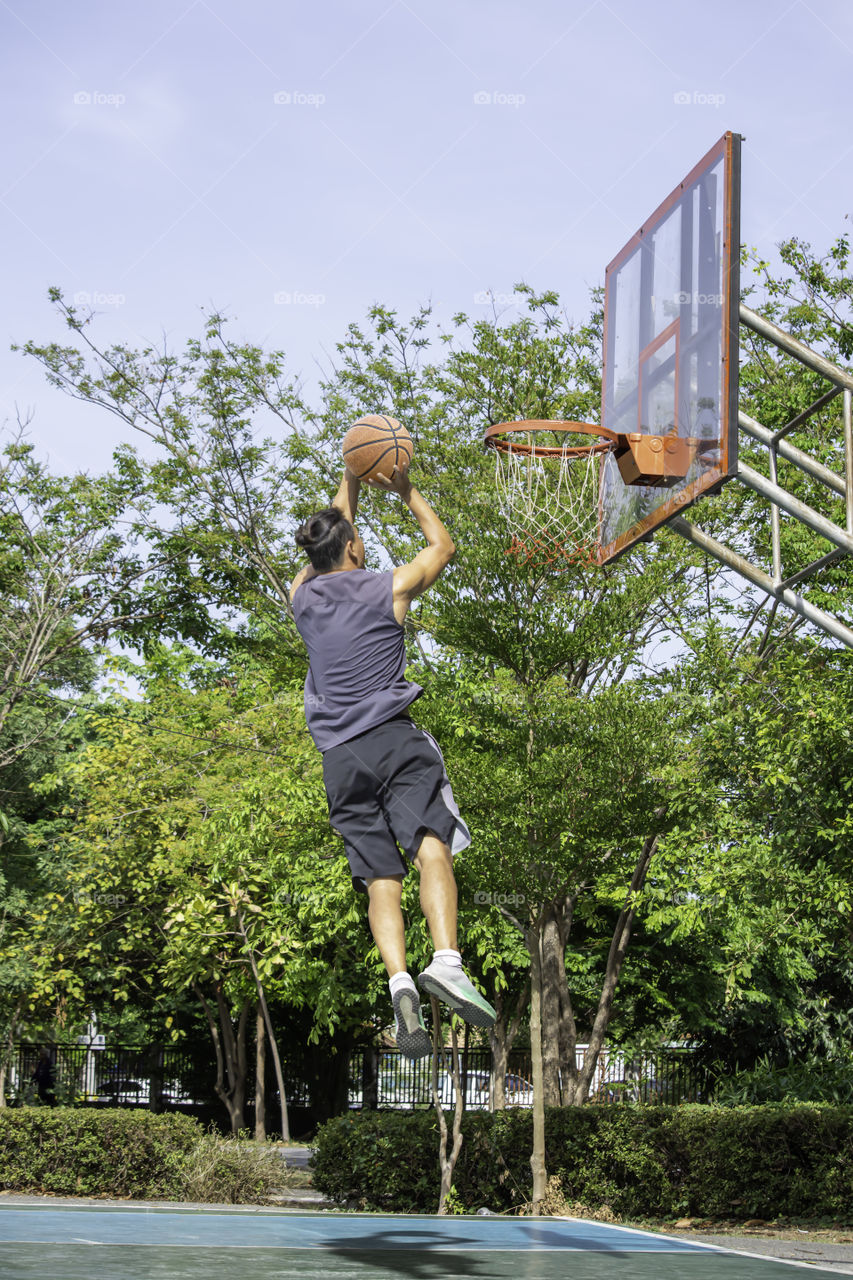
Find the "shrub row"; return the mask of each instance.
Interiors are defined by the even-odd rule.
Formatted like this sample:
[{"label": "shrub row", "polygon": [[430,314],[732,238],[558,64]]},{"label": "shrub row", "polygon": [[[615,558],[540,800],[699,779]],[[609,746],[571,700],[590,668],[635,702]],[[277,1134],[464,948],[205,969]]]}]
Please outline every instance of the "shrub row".
[{"label": "shrub row", "polygon": [[195,1118],[179,1114],[155,1114],[141,1110],[89,1110],[74,1108],[26,1107],[0,1111],[0,1189],[21,1192],[238,1203],[263,1203],[286,1182],[285,1165],[272,1145],[226,1139],[206,1131]]},{"label": "shrub row", "polygon": [[784,1066],[774,1066],[767,1060],[761,1061],[754,1069],[723,1077],[717,1082],[714,1093],[715,1101],[721,1105],[764,1105],[768,1103],[783,1103],[789,1106],[807,1102],[838,1106],[853,1106],[853,1057],[846,1056],[837,1058],[795,1063]]},{"label": "shrub row", "polygon": [[[691,1216],[716,1218],[849,1216],[853,1211],[853,1108],[812,1105],[728,1108],[647,1106],[552,1109],[545,1114],[548,1174],[559,1175],[565,1199],[597,1210],[605,1206],[624,1218]],[[438,1196],[438,1127],[432,1112],[401,1114],[373,1112],[335,1118],[318,1130],[312,1167],[314,1186],[330,1198],[365,1210],[434,1213]],[[520,1206],[531,1197],[532,1114],[513,1108],[496,1114],[468,1113],[463,1120],[464,1141],[454,1176],[455,1192],[467,1212],[484,1206],[500,1212]]]},{"label": "shrub row", "polygon": [[178,1114],[157,1115],[139,1110],[96,1111],[66,1107],[24,1107],[0,1111],[0,1185],[3,1189],[71,1195],[109,1194],[144,1198],[180,1197],[182,1162],[204,1131],[194,1118]]}]

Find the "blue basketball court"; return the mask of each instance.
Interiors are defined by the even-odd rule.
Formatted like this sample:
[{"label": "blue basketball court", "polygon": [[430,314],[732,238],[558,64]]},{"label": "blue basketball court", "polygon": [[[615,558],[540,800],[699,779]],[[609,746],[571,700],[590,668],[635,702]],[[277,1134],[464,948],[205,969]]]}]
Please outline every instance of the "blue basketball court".
[{"label": "blue basketball court", "polygon": [[[778,1280],[803,1264],[771,1260],[628,1228],[575,1219],[533,1218],[400,1216],[209,1209],[0,1205],[0,1274],[6,1280],[178,1280],[282,1280],[286,1277],[359,1280],[401,1277],[441,1280],[446,1277],[510,1278],[517,1280],[552,1280],[557,1277],[589,1280]],[[824,1269],[810,1265],[810,1271],[828,1275]]]}]

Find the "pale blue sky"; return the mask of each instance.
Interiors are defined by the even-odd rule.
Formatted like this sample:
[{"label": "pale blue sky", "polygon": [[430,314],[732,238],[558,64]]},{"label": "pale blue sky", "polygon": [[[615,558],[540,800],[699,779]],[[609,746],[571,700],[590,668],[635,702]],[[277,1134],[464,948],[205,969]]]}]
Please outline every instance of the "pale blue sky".
[{"label": "pale blue sky", "polygon": [[770,254],[779,239],[797,233],[823,250],[851,224],[853,9],[848,0],[723,0],[712,6],[653,0],[531,1],[334,0],[313,6],[267,0],[112,3],[0,0],[6,131],[0,191],[4,254],[4,338],[0,358],[4,420],[18,407],[36,410],[30,434],[58,469],[100,468],[122,437],[119,424],[54,392],[8,343],[64,336],[44,296],[50,283],[94,299],[100,339],[141,343],[167,333],[173,346],[200,330],[201,307],[213,305],[235,315],[234,335],[288,351],[291,367],[311,381],[324,354],[378,300],[405,314],[430,299],[443,320],[460,310],[483,315],[482,291],[507,296],[516,280],[559,290],[572,317],[586,317],[589,287],[603,281],[604,267],[663,197],[728,128],[744,133],[742,239]]}]

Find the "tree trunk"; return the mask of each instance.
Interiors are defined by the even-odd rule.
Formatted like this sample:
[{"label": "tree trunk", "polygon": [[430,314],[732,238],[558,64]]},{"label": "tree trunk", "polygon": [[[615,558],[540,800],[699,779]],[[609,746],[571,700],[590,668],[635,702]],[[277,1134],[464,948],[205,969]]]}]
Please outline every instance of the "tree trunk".
[{"label": "tree trunk", "polygon": [[[532,1196],[532,1213],[538,1216],[546,1193],[547,1181],[544,1116],[545,1098],[545,1064],[543,1058],[543,916],[540,911],[523,932],[530,959],[531,998],[530,1003],[530,1035],[533,1094],[533,1145],[530,1161],[533,1181]],[[526,688],[528,715],[528,732],[526,750],[528,774],[532,772],[535,749],[536,710],[532,693],[535,675],[534,665],[531,660],[527,674],[529,682]],[[536,866],[539,844],[533,820],[533,790],[528,792],[527,833],[531,870]]]},{"label": "tree trunk", "polygon": [[280,1110],[281,1135],[283,1141],[290,1141],[289,1121],[285,1085],[282,1066],[278,1048],[262,985],[256,975],[257,989],[269,1040],[279,1092]]},{"label": "tree trunk", "polygon": [[253,948],[248,936],[242,912],[238,912],[237,917],[242,936],[246,945],[260,1005],[265,1022],[279,1090],[281,1130],[282,1141],[290,1141],[290,1136],[286,1094],[282,1067],[277,1043],[263,987],[261,982]]},{"label": "tree trunk", "polygon": [[15,1009],[9,1023],[6,1038],[0,1056],[0,1110],[7,1107],[6,1091],[6,1084],[14,1053],[14,1039],[17,1021],[21,1006],[19,1004]]},{"label": "tree trunk", "polygon": [[560,970],[565,977],[565,947],[561,946],[557,922],[552,908],[548,910],[543,921],[542,930],[542,994],[541,1003],[544,1103],[545,1107],[558,1107],[562,1102],[560,1071],[560,1034],[561,1010]]},{"label": "tree trunk", "polygon": [[[610,946],[603,985],[598,1007],[582,1065],[575,1078],[572,1104],[579,1105],[586,1101],[607,1031],[617,985],[629,944],[635,913],[635,897],[643,888],[650,864],[658,843],[659,834],[647,838],[643,845],[626,897],[624,906],[617,920]],[[664,815],[664,809],[659,809],[655,815],[659,821]]]},{"label": "tree trunk", "polygon": [[505,1012],[505,992],[498,993],[495,997],[495,1006],[497,1017],[494,1028],[489,1033],[492,1061],[490,1075],[490,1111],[506,1109],[506,1078],[508,1067],[508,1055],[517,1036],[523,1014],[529,999],[530,984],[528,979],[519,993],[512,1016]]},{"label": "tree trunk", "polygon": [[432,1085],[433,1101],[439,1124],[439,1162],[441,1174],[439,1203],[437,1214],[446,1215],[446,1201],[452,1187],[454,1170],[462,1144],[461,1124],[464,1108],[464,1097],[460,1073],[457,1033],[451,1017],[452,1070],[451,1077],[455,1091],[454,1117],[451,1137],[452,1143],[448,1152],[448,1128],[438,1089],[438,1063],[442,1048],[440,1007],[436,998],[431,996],[433,1032]]},{"label": "tree trunk", "polygon": [[262,1009],[259,1004],[256,1011],[256,1061],[255,1084],[255,1122],[254,1135],[256,1141],[264,1142],[266,1138],[266,1060],[265,1023]]},{"label": "tree trunk", "polygon": [[499,1028],[499,1021],[495,1021],[495,1027],[490,1034],[490,1043],[492,1054],[490,1077],[489,1103],[491,1112],[506,1109],[506,1082],[509,1047],[505,1024]]},{"label": "tree trunk", "polygon": [[245,1126],[244,1111],[247,1066],[246,1055],[246,1027],[250,1003],[248,999],[243,1002],[238,1017],[236,1033],[228,1004],[222,989],[221,983],[217,982],[215,989],[218,1014],[218,1021],[200,987],[193,982],[193,989],[204,1010],[215,1049],[217,1075],[214,1087],[217,1095],[226,1107],[229,1117],[232,1134],[236,1136]]},{"label": "tree trunk", "polygon": [[566,897],[551,904],[545,918],[543,937],[543,950],[548,980],[547,987],[551,1018],[547,1026],[547,1034],[553,1037],[559,1068],[559,1105],[572,1105],[578,1073],[576,1058],[577,1035],[572,1003],[566,972],[566,951],[571,930],[576,897]]},{"label": "tree trunk", "polygon": [[235,1032],[229,1005],[221,985],[217,985],[216,993],[226,1066],[230,1086],[227,1104],[231,1121],[232,1132],[236,1137],[245,1127],[245,1100],[247,1069],[246,1034],[250,1003],[248,999],[244,1000],[239,1013]]},{"label": "tree trunk", "polygon": [[541,1204],[545,1197],[547,1186],[544,1109],[544,1084],[542,1038],[542,984],[541,923],[537,921],[526,933],[525,937],[531,961],[531,1002],[530,1031],[533,1085],[533,1148],[530,1160],[533,1178],[532,1203],[532,1213],[537,1216],[541,1211]]}]

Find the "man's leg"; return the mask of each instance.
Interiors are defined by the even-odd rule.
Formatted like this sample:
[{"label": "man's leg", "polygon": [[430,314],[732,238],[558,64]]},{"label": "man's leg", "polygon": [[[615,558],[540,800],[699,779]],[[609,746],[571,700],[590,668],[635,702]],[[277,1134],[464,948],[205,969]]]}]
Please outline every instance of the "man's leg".
[{"label": "man's leg", "polygon": [[404,1054],[413,1059],[428,1056],[432,1051],[431,1041],[424,1025],[417,988],[407,970],[404,925],[401,907],[402,876],[369,878],[366,882],[369,900],[368,918],[372,934],[389,976],[389,984],[396,1021],[396,1043]]},{"label": "man's leg", "polygon": [[452,854],[448,846],[431,833],[423,838],[414,862],[421,875],[420,888],[421,906],[429,926],[435,952],[432,962],[417,980],[421,988],[445,1002],[466,1021],[475,1026],[491,1028],[495,1021],[495,1011],[476,989],[465,974],[457,944],[457,890],[452,864]]},{"label": "man's leg", "polygon": [[407,971],[404,924],[401,908],[402,876],[372,878],[366,881],[369,902],[368,919],[373,937],[390,978],[398,973]]},{"label": "man's leg", "polygon": [[424,838],[413,861],[420,874],[420,902],[422,910],[429,926],[435,950],[457,950],[457,888],[452,867],[452,855],[450,849],[434,835],[428,834]]}]

